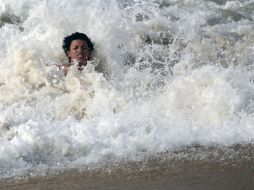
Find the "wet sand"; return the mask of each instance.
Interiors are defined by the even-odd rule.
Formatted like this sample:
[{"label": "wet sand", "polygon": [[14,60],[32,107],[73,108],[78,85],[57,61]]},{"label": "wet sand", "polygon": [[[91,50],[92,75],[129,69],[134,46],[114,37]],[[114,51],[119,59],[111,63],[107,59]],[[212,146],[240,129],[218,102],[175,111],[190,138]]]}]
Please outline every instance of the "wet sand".
[{"label": "wet sand", "polygon": [[254,145],[238,145],[231,147],[189,147],[179,151],[163,153],[146,158],[142,161],[136,162],[126,162],[122,163],[105,165],[98,168],[82,169],[72,169],[60,171],[43,176],[22,176],[0,180],[0,190],[39,190],[43,189],[52,190],[58,189],[67,190],[82,189],[101,190],[99,189],[108,190],[130,190],[134,189],[145,190],[164,190],[168,189],[187,190],[191,189],[222,190],[230,189],[231,190],[254,190]]}]

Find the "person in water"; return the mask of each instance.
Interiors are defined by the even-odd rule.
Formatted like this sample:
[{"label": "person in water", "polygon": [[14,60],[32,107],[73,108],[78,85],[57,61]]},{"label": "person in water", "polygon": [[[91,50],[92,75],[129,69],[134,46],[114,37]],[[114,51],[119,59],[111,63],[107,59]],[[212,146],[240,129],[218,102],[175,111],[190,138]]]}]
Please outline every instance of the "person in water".
[{"label": "person in water", "polygon": [[91,53],[93,51],[94,47],[93,43],[91,41],[88,37],[88,36],[82,33],[76,32],[64,38],[62,47],[63,47],[65,53],[69,60],[69,63],[64,65],[63,66],[64,74],[66,75],[68,72],[69,67],[72,65],[77,64],[78,70],[83,70],[83,67],[86,66],[88,60],[90,59]]}]

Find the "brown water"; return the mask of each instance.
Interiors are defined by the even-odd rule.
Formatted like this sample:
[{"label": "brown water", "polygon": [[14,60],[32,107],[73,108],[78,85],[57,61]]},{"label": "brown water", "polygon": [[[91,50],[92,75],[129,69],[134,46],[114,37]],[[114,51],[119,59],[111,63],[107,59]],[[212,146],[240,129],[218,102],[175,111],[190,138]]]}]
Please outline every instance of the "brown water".
[{"label": "brown water", "polygon": [[190,147],[177,152],[171,152],[160,154],[150,157],[138,162],[122,163],[105,165],[102,167],[90,169],[75,169],[60,171],[43,176],[26,176],[4,179],[0,180],[0,190],[11,190],[15,189],[22,190],[37,190],[44,189],[51,190],[60,189],[65,190],[82,189],[125,190],[129,190],[133,189],[146,190],[154,189],[159,190],[173,189],[182,190],[196,189],[217,190],[223,190],[227,189],[232,190],[254,190],[254,152],[253,145],[237,145],[232,147]]}]

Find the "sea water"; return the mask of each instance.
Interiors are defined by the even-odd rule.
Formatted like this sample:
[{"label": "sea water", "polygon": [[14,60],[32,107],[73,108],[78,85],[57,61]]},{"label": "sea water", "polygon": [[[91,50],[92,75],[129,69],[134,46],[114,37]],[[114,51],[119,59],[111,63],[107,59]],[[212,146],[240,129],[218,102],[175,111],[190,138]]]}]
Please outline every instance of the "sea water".
[{"label": "sea water", "polygon": [[[120,0],[21,0],[0,0],[0,157],[0,178],[30,174],[41,174],[50,169],[79,168],[93,166],[100,167],[101,163],[118,163],[122,161],[135,161],[161,153],[179,150],[191,146],[229,146],[237,144],[252,144],[254,139],[254,26],[254,0],[130,0],[126,1]],[[81,73],[73,65],[66,77],[59,66],[68,61],[61,46],[64,37],[77,31],[85,33],[90,37],[95,46],[92,58]]]}]

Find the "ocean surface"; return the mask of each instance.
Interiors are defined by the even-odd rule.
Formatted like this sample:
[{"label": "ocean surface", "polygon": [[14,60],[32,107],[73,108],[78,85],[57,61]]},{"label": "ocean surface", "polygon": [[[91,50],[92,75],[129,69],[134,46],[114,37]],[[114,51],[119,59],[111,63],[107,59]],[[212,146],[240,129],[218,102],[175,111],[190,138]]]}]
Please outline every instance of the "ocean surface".
[{"label": "ocean surface", "polygon": [[[205,162],[210,160],[210,151],[213,158],[221,160],[240,155],[238,151],[247,150],[239,162],[252,159],[254,135],[254,0],[246,0],[121,0],[0,0],[0,160],[0,179],[22,176],[41,176],[67,169],[89,170],[95,168],[100,170],[109,165],[115,166],[124,163],[147,163],[149,159],[157,156],[159,160],[166,155],[168,160],[188,159],[188,148],[197,149],[191,157]],[[62,42],[64,37],[76,31],[86,33],[95,45],[95,50],[90,61],[81,73],[73,66],[66,77],[58,66],[68,61],[62,49]],[[244,148],[231,148],[239,146]]]}]

